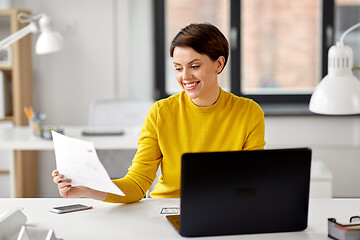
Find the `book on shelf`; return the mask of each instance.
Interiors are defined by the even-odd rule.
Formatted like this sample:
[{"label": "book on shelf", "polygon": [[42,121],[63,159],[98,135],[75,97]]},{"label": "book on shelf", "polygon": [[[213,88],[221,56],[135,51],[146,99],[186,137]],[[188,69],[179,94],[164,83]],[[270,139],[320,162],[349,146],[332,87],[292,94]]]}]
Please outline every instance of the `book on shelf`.
[{"label": "book on shelf", "polygon": [[12,63],[12,50],[11,46],[5,49],[1,49],[0,52],[0,66],[5,67],[11,67]]},{"label": "book on shelf", "polygon": [[5,117],[5,93],[6,85],[4,75],[2,71],[0,71],[0,119],[6,118]]},{"label": "book on shelf", "polygon": [[7,115],[8,116],[12,114],[12,85],[10,80],[8,78],[7,80],[6,74],[2,71],[0,71],[0,119],[4,119]]}]

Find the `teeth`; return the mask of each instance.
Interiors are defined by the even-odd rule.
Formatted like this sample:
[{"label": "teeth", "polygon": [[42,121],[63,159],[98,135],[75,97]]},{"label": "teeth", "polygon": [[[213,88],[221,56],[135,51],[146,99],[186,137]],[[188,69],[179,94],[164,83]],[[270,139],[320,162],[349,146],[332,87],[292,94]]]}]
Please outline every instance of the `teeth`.
[{"label": "teeth", "polygon": [[198,83],[194,83],[190,84],[183,84],[187,87],[192,87],[196,85]]}]

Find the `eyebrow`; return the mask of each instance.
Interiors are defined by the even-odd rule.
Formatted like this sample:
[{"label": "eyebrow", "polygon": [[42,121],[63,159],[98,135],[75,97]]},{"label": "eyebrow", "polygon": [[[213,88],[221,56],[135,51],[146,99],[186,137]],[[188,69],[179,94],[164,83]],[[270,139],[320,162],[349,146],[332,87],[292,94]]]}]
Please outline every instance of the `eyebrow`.
[{"label": "eyebrow", "polygon": [[[193,63],[194,62],[198,60],[202,60],[200,59],[195,59],[187,63],[188,65]],[[173,64],[178,65],[182,65],[179,63],[173,62]]]}]

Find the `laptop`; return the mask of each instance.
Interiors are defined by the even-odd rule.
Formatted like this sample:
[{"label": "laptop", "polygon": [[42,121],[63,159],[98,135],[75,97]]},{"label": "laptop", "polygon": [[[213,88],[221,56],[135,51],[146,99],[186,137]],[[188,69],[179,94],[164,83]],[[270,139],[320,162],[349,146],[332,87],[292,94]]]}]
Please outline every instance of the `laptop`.
[{"label": "laptop", "polygon": [[168,215],[167,217],[182,236],[191,237],[264,233],[299,231],[307,229],[311,157],[311,149],[306,148],[281,149],[227,152],[187,153],[182,156],[181,188],[180,215]]}]

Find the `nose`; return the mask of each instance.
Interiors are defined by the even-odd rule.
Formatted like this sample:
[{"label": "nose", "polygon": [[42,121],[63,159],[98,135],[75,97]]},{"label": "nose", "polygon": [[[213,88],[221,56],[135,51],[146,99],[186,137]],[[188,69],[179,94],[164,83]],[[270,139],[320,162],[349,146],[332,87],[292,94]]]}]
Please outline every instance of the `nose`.
[{"label": "nose", "polygon": [[185,80],[191,79],[191,72],[189,70],[185,69],[183,70],[182,79]]}]

